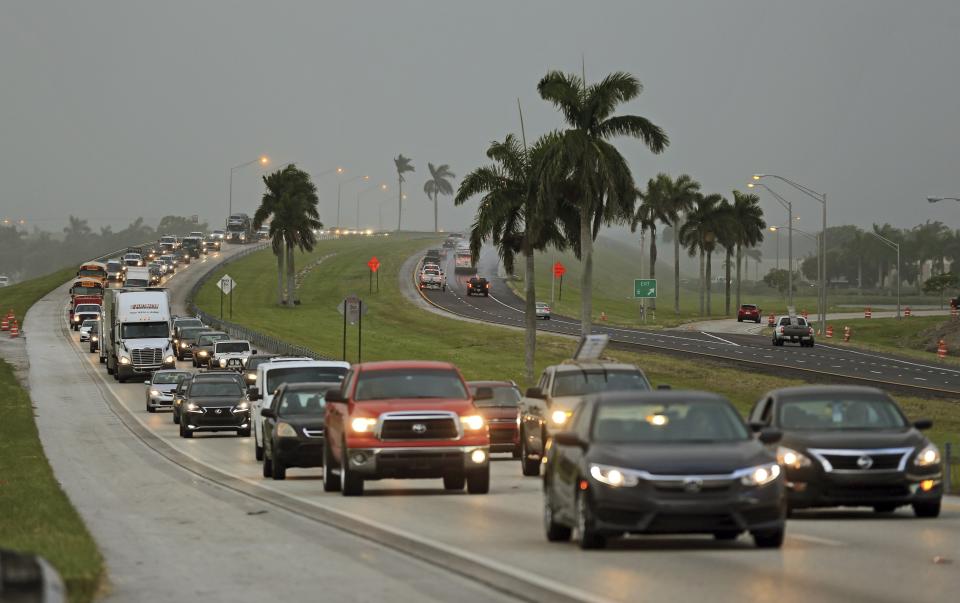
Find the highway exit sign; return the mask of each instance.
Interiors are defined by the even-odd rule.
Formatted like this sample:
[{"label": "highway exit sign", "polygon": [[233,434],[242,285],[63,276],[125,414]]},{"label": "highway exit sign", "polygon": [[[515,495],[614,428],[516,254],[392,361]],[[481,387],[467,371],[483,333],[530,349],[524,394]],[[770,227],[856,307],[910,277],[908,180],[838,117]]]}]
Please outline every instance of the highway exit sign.
[{"label": "highway exit sign", "polygon": [[641,299],[648,299],[657,298],[657,279],[634,279],[634,298]]}]

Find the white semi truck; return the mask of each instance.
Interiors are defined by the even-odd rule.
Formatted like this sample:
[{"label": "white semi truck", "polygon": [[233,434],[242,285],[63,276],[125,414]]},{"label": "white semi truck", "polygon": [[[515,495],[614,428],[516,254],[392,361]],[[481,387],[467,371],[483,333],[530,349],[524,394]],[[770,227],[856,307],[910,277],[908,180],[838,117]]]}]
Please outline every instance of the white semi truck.
[{"label": "white semi truck", "polygon": [[103,330],[101,340],[108,372],[121,383],[135,377],[146,379],[155,370],[175,367],[175,356],[170,337],[170,314],[168,292],[158,288],[132,289],[121,288],[105,290],[103,313]]}]

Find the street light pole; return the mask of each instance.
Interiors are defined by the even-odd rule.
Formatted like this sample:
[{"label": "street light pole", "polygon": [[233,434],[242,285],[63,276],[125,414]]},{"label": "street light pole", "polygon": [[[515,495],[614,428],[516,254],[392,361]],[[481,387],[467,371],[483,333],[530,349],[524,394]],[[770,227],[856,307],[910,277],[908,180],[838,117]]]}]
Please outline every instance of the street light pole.
[{"label": "street light pole", "polygon": [[872,235],[883,243],[888,247],[896,251],[897,259],[897,319],[901,319],[901,253],[900,244],[897,243],[871,230],[864,231]]},{"label": "street light pole", "polygon": [[229,175],[228,211],[228,216],[232,214],[232,180],[234,172],[239,169],[246,167],[255,163],[265,166],[269,164],[270,160],[265,154],[256,159],[246,162],[240,164],[231,168]]},{"label": "street light pole", "polygon": [[387,191],[388,189],[387,184],[379,184],[381,185],[372,186],[365,189],[357,192],[356,209],[356,227],[358,231],[360,228],[360,200],[362,195],[375,189],[378,189],[382,191]]},{"label": "street light pole", "polygon": [[[792,202],[787,200],[765,184],[761,182],[751,183],[746,184],[748,188],[754,188],[754,186],[759,186],[763,188],[775,198],[787,212],[788,238],[788,306],[793,308],[794,302],[793,267],[792,240],[793,236],[793,219]],[[778,256],[779,254],[779,238],[778,240]],[[778,270],[779,268],[779,259],[778,261]]]},{"label": "street light pole", "polygon": [[341,225],[341,199],[342,187],[344,184],[348,184],[362,178],[364,181],[369,180],[369,175],[359,175],[352,178],[342,182],[338,180],[337,212],[337,228],[339,229]]}]

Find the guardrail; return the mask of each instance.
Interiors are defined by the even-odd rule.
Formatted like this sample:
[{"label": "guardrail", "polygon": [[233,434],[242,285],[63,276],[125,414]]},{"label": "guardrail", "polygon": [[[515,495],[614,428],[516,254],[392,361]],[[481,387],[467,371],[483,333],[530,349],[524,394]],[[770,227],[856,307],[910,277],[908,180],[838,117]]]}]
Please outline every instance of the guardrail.
[{"label": "guardrail", "polygon": [[257,351],[264,350],[285,356],[306,356],[321,360],[334,360],[334,358],[317,352],[305,346],[295,345],[272,336],[210,314],[200,309],[195,302],[195,297],[200,290],[212,277],[215,272],[224,266],[250,254],[267,248],[269,244],[258,244],[236,254],[213,266],[197,280],[187,293],[186,301],[188,313],[194,314],[206,324],[228,333],[232,338],[248,340]]},{"label": "guardrail", "polygon": [[955,452],[953,444],[947,441],[943,448],[944,476],[944,480],[943,484],[945,493],[960,492],[960,456],[954,456]]}]

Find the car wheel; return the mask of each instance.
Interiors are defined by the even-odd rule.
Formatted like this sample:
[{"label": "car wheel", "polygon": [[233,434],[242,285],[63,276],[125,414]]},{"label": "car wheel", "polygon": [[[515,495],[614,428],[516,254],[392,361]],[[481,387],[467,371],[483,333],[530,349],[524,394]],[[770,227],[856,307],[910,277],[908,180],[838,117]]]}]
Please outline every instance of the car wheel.
[{"label": "car wheel", "polygon": [[552,508],[546,497],[545,498],[543,508],[543,520],[546,537],[549,542],[566,542],[570,540],[572,533],[572,528],[558,523],[554,519]]},{"label": "car wheel", "polygon": [[106,363],[106,359],[105,358],[101,356],[99,359],[99,361],[101,364],[105,364]]},{"label": "car wheel", "polygon": [[737,539],[740,533],[736,531],[721,531],[714,533],[714,538],[719,541],[731,541]]},{"label": "car wheel", "polygon": [[262,470],[262,474],[264,478],[268,478],[272,477],[273,473],[273,464],[272,459],[268,456],[263,457]]},{"label": "car wheel", "polygon": [[326,492],[336,492],[341,490],[341,483],[340,476],[333,473],[334,463],[332,452],[329,447],[329,444],[325,442],[323,452],[323,490]]},{"label": "car wheel", "polygon": [[447,475],[443,477],[444,490],[458,491],[462,491],[466,483],[466,477],[462,474],[457,475]]},{"label": "car wheel", "polygon": [[758,548],[780,548],[783,543],[785,531],[783,527],[779,528],[780,529],[752,533],[755,544]]},{"label": "car wheel", "polygon": [[585,550],[606,548],[606,537],[600,534],[595,530],[593,514],[586,493],[578,491],[576,496],[577,540],[580,548]]},{"label": "car wheel", "polygon": [[[356,496],[362,496],[364,489],[364,481],[362,477],[349,469],[348,461],[343,463],[340,470],[341,484],[341,491],[342,495],[347,497]],[[344,460],[348,460],[347,449],[345,442],[342,449],[344,452]]]},{"label": "car wheel", "polygon": [[254,436],[255,442],[255,457],[257,461],[264,461],[264,449],[260,442],[263,433],[259,430],[256,432],[261,436],[259,439],[256,435]]},{"label": "car wheel", "polygon": [[916,516],[920,518],[935,518],[939,516],[941,507],[941,500],[936,500],[936,501],[912,503],[912,507]]},{"label": "car wheel", "polygon": [[898,506],[894,504],[887,503],[883,504],[874,505],[873,508],[874,512],[879,513],[891,513],[895,511]]},{"label": "car wheel", "polygon": [[247,427],[249,428],[243,429],[241,429],[237,431],[237,436],[240,437],[250,437],[251,435],[251,428]]},{"label": "car wheel", "polygon": [[490,469],[488,465],[482,469],[471,471],[467,476],[467,492],[470,494],[486,494],[489,492],[490,478]]},{"label": "car wheel", "polygon": [[523,432],[521,432],[521,446],[520,459],[522,471],[522,475],[527,476],[539,476],[540,468],[540,462],[539,458],[530,459],[525,437]]},{"label": "car wheel", "polygon": [[743,319],[738,317],[737,320],[737,322],[743,322]]},{"label": "car wheel", "polygon": [[149,400],[146,405],[146,409],[148,413],[155,413],[156,411],[156,409],[152,406],[149,404]]},{"label": "car wheel", "polygon": [[517,444],[512,452],[512,458],[515,459],[520,459],[522,450],[520,444]]},{"label": "car wheel", "polygon": [[185,424],[181,421],[179,424],[180,426],[179,431],[180,429],[180,436],[183,438],[193,438],[193,432],[187,428]]},{"label": "car wheel", "polygon": [[272,475],[274,480],[285,480],[286,474],[286,467],[281,460],[277,459],[278,460],[273,460]]},{"label": "car wheel", "polygon": [[180,423],[180,419],[179,414],[175,408],[172,412],[172,421],[175,425]]}]

